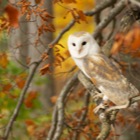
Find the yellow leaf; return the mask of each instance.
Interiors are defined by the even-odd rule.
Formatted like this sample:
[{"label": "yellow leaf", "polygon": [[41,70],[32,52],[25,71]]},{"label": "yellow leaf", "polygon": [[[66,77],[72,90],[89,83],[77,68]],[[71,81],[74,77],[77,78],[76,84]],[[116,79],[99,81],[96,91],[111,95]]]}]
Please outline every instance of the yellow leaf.
[{"label": "yellow leaf", "polygon": [[7,54],[5,53],[1,53],[0,56],[0,65],[2,68],[6,68],[8,63],[8,61]]}]

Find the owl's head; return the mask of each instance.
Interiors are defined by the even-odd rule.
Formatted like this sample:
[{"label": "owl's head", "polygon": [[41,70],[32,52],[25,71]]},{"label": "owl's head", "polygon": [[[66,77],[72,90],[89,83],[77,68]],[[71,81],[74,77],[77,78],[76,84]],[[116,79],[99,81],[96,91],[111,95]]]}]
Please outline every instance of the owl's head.
[{"label": "owl's head", "polygon": [[75,33],[69,36],[68,41],[68,48],[70,53],[73,58],[83,58],[87,56],[92,55],[96,53],[99,53],[100,52],[100,48],[96,41],[95,40],[92,36],[92,35],[87,32],[78,32],[76,33]]}]

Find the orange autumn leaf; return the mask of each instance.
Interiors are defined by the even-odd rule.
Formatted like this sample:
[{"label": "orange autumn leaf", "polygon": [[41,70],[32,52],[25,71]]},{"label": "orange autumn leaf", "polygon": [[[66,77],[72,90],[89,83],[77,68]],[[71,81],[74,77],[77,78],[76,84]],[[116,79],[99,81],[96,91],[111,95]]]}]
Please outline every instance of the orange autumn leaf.
[{"label": "orange autumn leaf", "polygon": [[25,77],[26,79],[26,73],[25,75],[24,73],[16,77],[16,79],[15,79],[17,87],[21,89],[23,88],[25,84],[25,79],[26,81]]},{"label": "orange autumn leaf", "polygon": [[0,119],[4,118],[6,116],[4,114],[0,114]]},{"label": "orange autumn leaf", "polygon": [[37,93],[36,91],[30,91],[28,94],[28,95],[24,101],[24,102],[26,106],[26,107],[31,108],[33,107],[33,103],[34,99],[36,99],[38,94]]},{"label": "orange autumn leaf", "polygon": [[42,0],[35,0],[36,4],[39,4],[41,1]]},{"label": "orange autumn leaf", "polygon": [[136,123],[136,129],[140,131],[140,124],[138,123]]},{"label": "orange autumn leaf", "polygon": [[47,73],[50,73],[50,64],[45,64],[40,70],[40,74],[43,75]]},{"label": "orange autumn leaf", "polygon": [[85,21],[87,23],[86,15],[84,14],[82,10],[77,10],[77,14],[79,15],[80,20]]},{"label": "orange autumn leaf", "polygon": [[59,53],[56,54],[56,59],[58,59],[62,62],[66,59]]},{"label": "orange autumn leaf", "polygon": [[18,88],[22,89],[23,88],[25,84],[25,80],[16,79],[16,83],[18,87]]},{"label": "orange autumn leaf", "polygon": [[25,124],[29,126],[30,125],[35,125],[35,122],[33,120],[27,119],[29,120],[25,120]]},{"label": "orange autumn leaf", "polygon": [[9,4],[5,7],[5,9],[4,10],[8,17],[9,22],[11,27],[17,28],[18,26],[19,28],[19,23],[18,22],[20,14],[19,13],[18,9],[13,6]]},{"label": "orange autumn leaf", "polygon": [[90,128],[89,126],[85,126],[83,130],[85,133],[89,132]]},{"label": "orange autumn leaf", "polygon": [[112,48],[110,53],[111,55],[119,53],[119,52],[124,54],[128,54],[133,57],[140,57],[140,26],[134,26],[129,32],[125,34],[121,33],[117,34],[115,38],[115,41]]},{"label": "orange autumn leaf", "polygon": [[67,58],[71,56],[68,50],[67,49],[64,53],[64,55],[68,56],[67,57]]},{"label": "orange autumn leaf", "polygon": [[51,98],[51,102],[53,103],[57,103],[56,102],[58,98],[58,96],[52,96]]},{"label": "orange autumn leaf", "polygon": [[68,10],[64,18],[66,18],[69,13],[70,13],[73,18],[76,22],[80,24],[80,21],[84,21],[84,22],[88,23],[87,20],[86,16],[83,11],[76,8],[74,8],[69,10]]},{"label": "orange autumn leaf", "polygon": [[[87,116],[89,120],[94,121],[92,120],[97,120],[98,118],[97,117],[93,112],[94,108],[95,110],[96,105],[94,104],[90,105],[89,107]],[[91,125],[93,128],[92,124]]]},{"label": "orange autumn leaf", "polygon": [[125,46],[129,46],[133,49],[131,50],[138,50],[136,49],[140,48],[140,27],[137,26],[135,27],[130,31],[128,32],[124,39],[124,44]]},{"label": "orange autumn leaf", "polygon": [[35,132],[37,126],[33,120],[26,120],[25,122],[27,130],[27,132],[28,132],[30,136],[32,136],[36,133]]},{"label": "orange autumn leaf", "polygon": [[115,37],[115,41],[112,48],[110,52],[111,55],[114,55],[116,54],[120,51],[121,45],[122,47],[124,35],[122,33],[118,33]]},{"label": "orange autumn leaf", "polygon": [[7,54],[5,53],[1,53],[0,56],[0,67],[5,68],[7,67],[8,61]]},{"label": "orange autumn leaf", "polygon": [[47,53],[45,53],[47,52],[43,53],[41,57],[44,62],[47,58],[48,60],[48,56],[49,57]]},{"label": "orange autumn leaf", "polygon": [[4,91],[9,91],[12,87],[12,85],[10,84],[5,85],[3,87],[3,91],[6,92]]},{"label": "orange autumn leaf", "polygon": [[29,65],[31,61],[31,57],[27,57],[26,60],[26,64]]},{"label": "orange autumn leaf", "polygon": [[57,53],[56,56],[55,62],[55,66],[61,66],[62,65],[62,61],[63,63],[66,59],[67,58],[63,58],[65,57],[61,55],[63,54]]}]

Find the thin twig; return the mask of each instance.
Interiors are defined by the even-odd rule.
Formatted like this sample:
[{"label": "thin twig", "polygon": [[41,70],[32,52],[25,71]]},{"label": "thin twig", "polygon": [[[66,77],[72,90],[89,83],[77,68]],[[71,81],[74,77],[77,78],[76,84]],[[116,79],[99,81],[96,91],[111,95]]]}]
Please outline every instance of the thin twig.
[{"label": "thin twig", "polygon": [[[85,120],[88,112],[88,108],[90,101],[90,95],[87,91],[85,94],[85,98],[84,107],[86,107],[86,108],[83,113],[79,121],[79,123],[76,128],[77,130],[80,129],[81,125]],[[79,131],[75,131],[73,138],[73,140],[77,140],[79,136]]]},{"label": "thin twig", "polygon": [[76,21],[72,20],[59,34],[57,38],[52,42],[51,41],[50,46],[58,43],[58,42],[62,37],[64,34],[65,33],[73,26],[74,26],[75,22]]},{"label": "thin twig", "polygon": [[[112,27],[111,31],[108,36],[107,39],[108,40],[111,38],[114,32],[116,24],[116,17],[114,17],[112,21],[112,25],[111,29]],[[112,10],[115,6],[115,5],[114,3],[111,7]]]},{"label": "thin twig", "polygon": [[113,18],[117,15],[124,9],[125,5],[125,0],[121,0],[116,6],[115,8],[111,10],[109,15],[101,22],[100,23],[97,27],[95,31],[94,32],[93,36],[96,38],[97,38],[100,33],[101,30],[102,32],[103,28],[104,28],[108,25],[110,21],[112,21]]},{"label": "thin twig", "polygon": [[[100,17],[101,15],[101,11],[99,12],[95,15],[95,21],[97,27],[98,25],[101,21]],[[102,32],[100,32],[98,36],[98,39],[96,39],[100,46],[100,44],[101,44],[103,39]]]},{"label": "thin twig", "polygon": [[17,117],[19,113],[19,111],[23,103],[25,95],[28,89],[33,78],[37,68],[38,68],[39,64],[40,63],[34,63],[32,70],[27,79],[24,87],[22,91],[18,100],[18,102],[16,108],[15,108],[13,113],[7,125],[4,135],[4,140],[7,140],[13,125],[15,120],[16,120]]},{"label": "thin twig", "polygon": [[105,9],[115,3],[116,3],[116,0],[106,0],[104,1],[103,1],[92,10],[88,12],[85,12],[85,15],[88,16],[92,16],[97,13]]},{"label": "thin twig", "polygon": [[116,19],[115,17],[112,21],[112,27],[110,28],[112,28],[110,33],[109,34],[107,38],[107,40],[111,39],[112,36],[114,32],[116,24]]},{"label": "thin twig", "polygon": [[53,117],[51,127],[48,133],[47,140],[52,140],[55,133],[57,124],[58,116],[58,111],[56,105],[53,112],[53,116],[52,119]]}]

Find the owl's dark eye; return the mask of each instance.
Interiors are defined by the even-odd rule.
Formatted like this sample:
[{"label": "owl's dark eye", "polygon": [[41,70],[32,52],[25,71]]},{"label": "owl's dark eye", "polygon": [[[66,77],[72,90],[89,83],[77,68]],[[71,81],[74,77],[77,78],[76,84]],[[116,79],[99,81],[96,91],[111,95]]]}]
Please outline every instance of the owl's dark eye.
[{"label": "owl's dark eye", "polygon": [[76,44],[74,43],[71,44],[74,46],[76,46]]},{"label": "owl's dark eye", "polygon": [[85,40],[83,43],[82,41],[82,46],[86,45],[87,42]]}]

